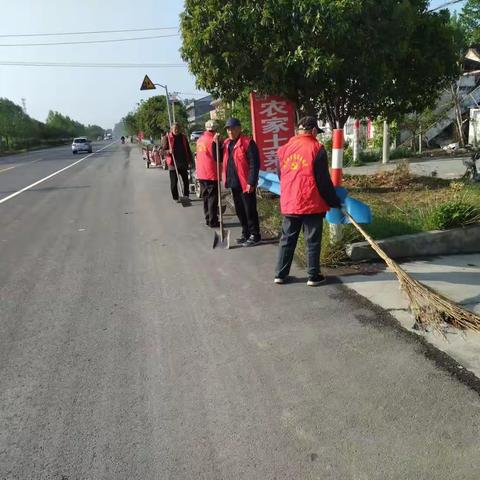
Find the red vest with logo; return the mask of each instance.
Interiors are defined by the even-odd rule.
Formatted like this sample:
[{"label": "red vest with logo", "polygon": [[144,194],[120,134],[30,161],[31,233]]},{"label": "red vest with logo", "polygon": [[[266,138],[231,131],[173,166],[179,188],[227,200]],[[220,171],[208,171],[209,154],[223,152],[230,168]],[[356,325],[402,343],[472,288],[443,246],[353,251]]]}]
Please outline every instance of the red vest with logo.
[{"label": "red vest with logo", "polygon": [[330,208],[320,194],[318,190],[314,175],[313,164],[318,152],[324,147],[312,135],[298,135],[290,139],[289,142],[280,148],[277,153],[280,161],[280,186],[281,192],[280,201],[281,211],[283,215],[318,214],[327,212]]},{"label": "red vest with logo", "polygon": [[[174,146],[174,137],[173,133],[170,132],[166,135],[168,136],[168,140],[169,150],[172,151]],[[184,148],[185,148],[186,155],[188,158],[188,152],[186,135],[180,134],[182,138]],[[167,165],[172,167],[173,163],[172,154],[167,154],[166,157]]]},{"label": "red vest with logo", "polygon": [[213,154],[215,132],[207,131],[197,140],[196,147],[196,177],[200,180],[209,180],[211,181],[218,180],[217,173],[217,166]]},{"label": "red vest with logo", "polygon": [[[233,149],[233,158],[236,170],[242,190],[245,194],[247,190],[249,171],[249,162],[246,153],[251,140],[249,136],[240,135]],[[226,182],[227,165],[229,156],[229,145],[232,140],[228,139],[224,142],[223,171],[225,182]]]}]

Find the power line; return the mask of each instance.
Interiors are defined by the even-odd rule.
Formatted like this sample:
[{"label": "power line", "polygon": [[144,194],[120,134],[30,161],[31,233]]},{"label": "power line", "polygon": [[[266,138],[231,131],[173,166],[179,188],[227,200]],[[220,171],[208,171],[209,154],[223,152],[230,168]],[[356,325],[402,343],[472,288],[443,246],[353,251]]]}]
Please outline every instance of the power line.
[{"label": "power line", "polygon": [[64,45],[87,44],[110,43],[119,42],[123,42],[141,40],[145,40],[161,38],[174,37],[178,36],[180,34],[169,34],[167,35],[148,36],[142,37],[137,37],[116,39],[96,40],[83,41],[63,42],[39,43],[28,44],[24,43],[18,44],[0,44],[0,47],[24,47],[45,46]]},{"label": "power line", "polygon": [[139,64],[119,63],[90,63],[92,62],[84,63],[62,62],[44,62],[36,61],[32,62],[12,61],[0,61],[0,66],[25,66],[52,67],[97,68],[170,68],[187,67],[187,65],[182,63],[161,64],[157,63],[143,63]]},{"label": "power line", "polygon": [[0,38],[13,37],[28,37],[51,36],[79,35],[92,34],[117,33],[136,32],[148,31],[169,30],[176,29],[179,27],[160,27],[156,28],[144,28],[132,29],[110,30],[87,31],[73,32],[67,32],[45,33],[16,34],[0,34]]}]

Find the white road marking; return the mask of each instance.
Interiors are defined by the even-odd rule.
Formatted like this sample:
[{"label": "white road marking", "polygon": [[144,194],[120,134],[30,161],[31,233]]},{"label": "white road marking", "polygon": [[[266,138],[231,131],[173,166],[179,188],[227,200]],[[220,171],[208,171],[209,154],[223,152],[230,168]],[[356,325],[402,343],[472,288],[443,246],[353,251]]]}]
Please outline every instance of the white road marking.
[{"label": "white road marking", "polygon": [[20,163],[16,165],[11,166],[4,169],[0,170],[0,173],[8,171],[12,169],[13,169],[24,166],[39,162],[39,161],[43,159],[40,158],[29,162],[24,163]]},{"label": "white road marking", "polygon": [[41,179],[26,187],[25,187],[18,191],[0,200],[0,204],[1,204],[11,199],[32,188],[42,183],[59,174],[84,161],[90,157],[103,150],[114,144],[116,142],[112,142],[104,147],[84,157],[77,161],[76,161],[69,165]]}]

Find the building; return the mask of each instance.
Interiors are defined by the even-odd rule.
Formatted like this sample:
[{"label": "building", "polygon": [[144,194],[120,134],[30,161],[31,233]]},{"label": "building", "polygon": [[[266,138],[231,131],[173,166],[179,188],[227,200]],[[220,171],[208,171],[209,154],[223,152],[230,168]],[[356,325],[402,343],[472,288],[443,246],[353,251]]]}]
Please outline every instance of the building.
[{"label": "building", "polygon": [[211,104],[213,99],[211,95],[206,96],[201,98],[193,101],[186,106],[187,115],[189,127],[197,124],[201,124],[205,122],[209,117],[209,112],[215,108]]}]

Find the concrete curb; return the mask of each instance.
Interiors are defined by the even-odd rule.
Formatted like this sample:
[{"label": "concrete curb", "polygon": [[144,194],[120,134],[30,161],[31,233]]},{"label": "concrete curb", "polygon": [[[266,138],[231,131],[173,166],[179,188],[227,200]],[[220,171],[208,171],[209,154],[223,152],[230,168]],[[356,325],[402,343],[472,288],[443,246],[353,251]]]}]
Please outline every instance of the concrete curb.
[{"label": "concrete curb", "polygon": [[[480,253],[480,225],[473,225],[473,226],[442,231],[436,231],[424,232],[416,234],[397,236],[382,240],[377,242],[380,246],[387,254],[390,258],[410,258],[442,255],[476,253]],[[378,260],[379,256],[374,251],[367,242],[358,242],[347,246],[346,251],[352,261],[373,260]]]}]

